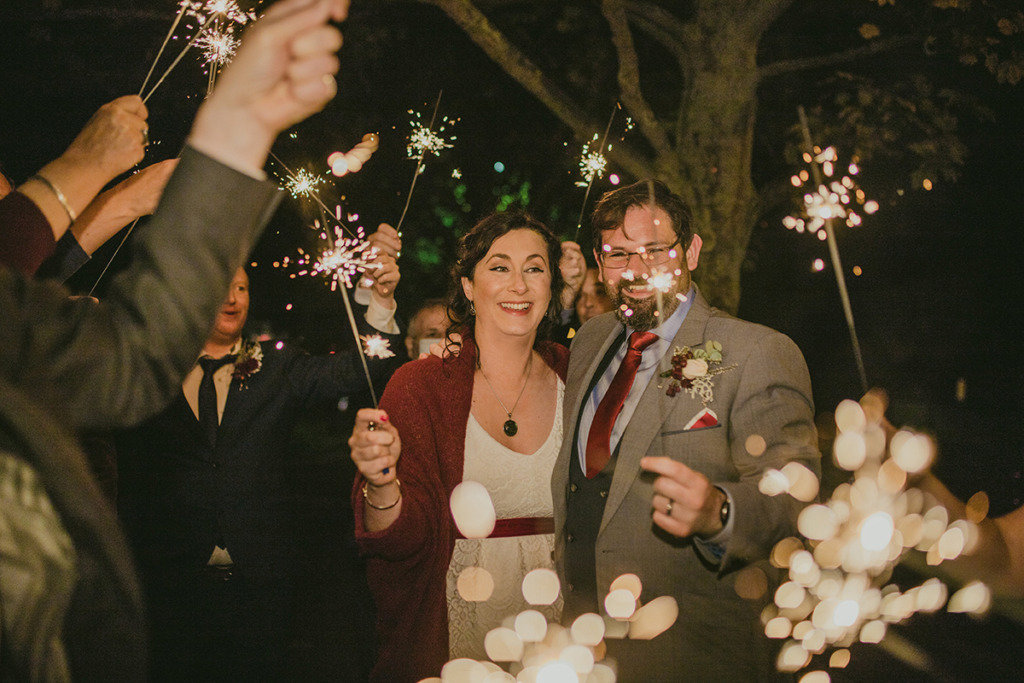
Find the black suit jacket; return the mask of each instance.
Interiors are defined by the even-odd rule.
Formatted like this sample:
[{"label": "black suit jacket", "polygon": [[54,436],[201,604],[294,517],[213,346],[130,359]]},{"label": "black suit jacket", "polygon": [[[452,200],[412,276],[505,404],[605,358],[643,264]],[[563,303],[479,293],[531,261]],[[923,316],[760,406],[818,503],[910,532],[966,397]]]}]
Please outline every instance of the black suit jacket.
[{"label": "black suit jacket", "polygon": [[[118,439],[119,486],[118,509],[142,572],[184,572],[207,563],[215,544],[226,547],[240,573],[259,580],[287,576],[295,563],[289,517],[286,451],[294,424],[303,411],[350,394],[366,393],[366,380],[355,350],[324,356],[310,356],[286,344],[280,351],[264,342],[262,368],[247,379],[244,386],[232,379],[215,446],[212,450],[201,433],[198,422],[181,391],[169,408]],[[399,357],[387,360],[368,359],[377,386],[383,386]],[[393,349],[401,348],[397,334],[390,339]]]}]

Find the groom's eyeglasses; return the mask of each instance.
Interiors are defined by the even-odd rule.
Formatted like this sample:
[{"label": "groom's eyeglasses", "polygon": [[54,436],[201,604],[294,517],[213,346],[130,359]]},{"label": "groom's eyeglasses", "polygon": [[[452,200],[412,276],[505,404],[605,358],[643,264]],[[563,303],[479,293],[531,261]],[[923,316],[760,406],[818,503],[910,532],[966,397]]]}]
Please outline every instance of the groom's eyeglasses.
[{"label": "groom's eyeglasses", "polygon": [[633,252],[615,248],[600,251],[599,257],[603,266],[616,269],[627,267],[632,256],[638,256],[642,262],[652,266],[664,264],[676,255],[675,247],[681,243],[678,237],[674,242],[668,245],[656,245]]}]

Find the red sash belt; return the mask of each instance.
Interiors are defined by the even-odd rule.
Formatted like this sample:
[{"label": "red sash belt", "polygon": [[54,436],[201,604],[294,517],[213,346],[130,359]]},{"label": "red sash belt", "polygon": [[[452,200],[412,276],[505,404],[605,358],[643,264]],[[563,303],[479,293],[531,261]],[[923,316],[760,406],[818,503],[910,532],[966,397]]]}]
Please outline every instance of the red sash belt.
[{"label": "red sash belt", "polygon": [[[521,517],[517,518],[497,519],[493,532],[487,538],[499,538],[554,533],[554,522],[552,517]],[[456,538],[465,538],[456,527]]]}]

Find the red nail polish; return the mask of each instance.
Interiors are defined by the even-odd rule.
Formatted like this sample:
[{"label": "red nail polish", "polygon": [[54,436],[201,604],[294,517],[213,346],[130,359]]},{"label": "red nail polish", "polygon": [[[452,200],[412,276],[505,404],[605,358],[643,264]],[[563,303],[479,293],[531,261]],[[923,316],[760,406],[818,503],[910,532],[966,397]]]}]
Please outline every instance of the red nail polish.
[{"label": "red nail polish", "polygon": [[380,418],[380,419],[382,422],[386,422],[388,421],[388,417],[386,414],[382,414]]}]

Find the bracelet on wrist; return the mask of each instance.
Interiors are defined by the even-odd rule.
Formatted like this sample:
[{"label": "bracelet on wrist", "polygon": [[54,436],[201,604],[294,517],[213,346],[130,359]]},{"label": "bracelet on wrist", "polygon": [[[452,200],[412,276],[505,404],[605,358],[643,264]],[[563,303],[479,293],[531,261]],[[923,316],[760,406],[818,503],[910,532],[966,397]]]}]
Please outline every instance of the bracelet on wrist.
[{"label": "bracelet on wrist", "polygon": [[368,492],[369,482],[364,482],[362,489],[362,494],[367,505],[376,510],[387,510],[395,507],[400,501],[402,497],[400,481],[396,477],[395,482],[398,488],[398,495],[392,503],[384,506],[379,506],[373,503],[369,498]]},{"label": "bracelet on wrist", "polygon": [[38,173],[31,176],[30,180],[36,180],[47,187],[55,197],[66,213],[72,223],[77,219],[77,216],[71,207],[69,202],[63,193],[54,183]]}]

